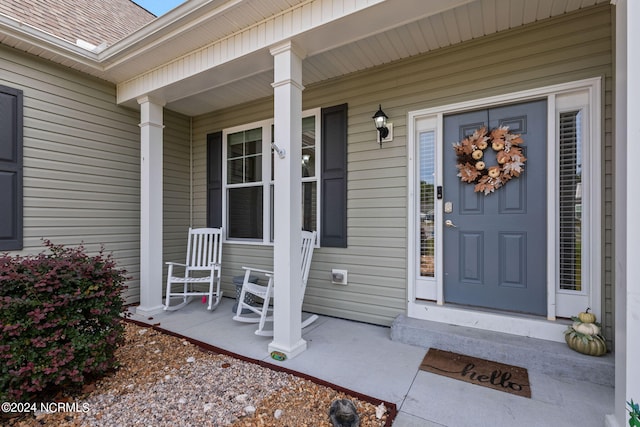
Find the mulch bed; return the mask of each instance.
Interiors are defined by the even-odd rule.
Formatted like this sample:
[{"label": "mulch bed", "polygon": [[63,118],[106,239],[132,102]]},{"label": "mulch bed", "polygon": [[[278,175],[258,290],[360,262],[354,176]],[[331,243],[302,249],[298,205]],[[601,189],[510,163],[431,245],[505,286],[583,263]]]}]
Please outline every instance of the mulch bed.
[{"label": "mulch bed", "polygon": [[[28,413],[21,416],[0,420],[4,425],[23,426],[146,425],[162,426],[176,425],[247,426],[307,426],[332,427],[328,416],[330,404],[337,399],[350,399],[356,407],[361,420],[361,427],[375,427],[390,426],[397,413],[395,404],[379,400],[279,366],[248,358],[144,324],[127,320],[124,345],[115,352],[120,368],[103,378],[72,392],[61,391],[52,399],[57,402],[75,403],[80,407],[88,404],[88,411],[41,413]],[[199,367],[205,374],[193,378],[193,372]],[[180,396],[183,389],[182,406],[172,402]],[[120,406],[109,406],[110,402],[117,402]],[[208,402],[202,411],[203,398]],[[187,384],[181,378],[189,378]],[[179,409],[187,407],[191,412]],[[170,412],[175,405],[176,412]]]}]

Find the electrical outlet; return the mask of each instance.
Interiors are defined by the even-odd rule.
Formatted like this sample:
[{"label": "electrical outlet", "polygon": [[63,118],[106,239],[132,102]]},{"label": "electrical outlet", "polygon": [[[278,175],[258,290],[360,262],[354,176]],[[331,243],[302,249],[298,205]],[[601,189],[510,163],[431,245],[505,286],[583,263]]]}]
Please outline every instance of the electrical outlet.
[{"label": "electrical outlet", "polygon": [[347,270],[333,269],[332,270],[332,283],[335,284],[343,285],[347,285],[348,281],[348,272]]}]

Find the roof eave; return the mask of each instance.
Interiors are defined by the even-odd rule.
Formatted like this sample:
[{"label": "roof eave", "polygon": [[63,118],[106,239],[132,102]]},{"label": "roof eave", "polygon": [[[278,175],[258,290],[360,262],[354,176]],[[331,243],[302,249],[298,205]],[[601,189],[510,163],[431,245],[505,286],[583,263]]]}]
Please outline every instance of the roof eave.
[{"label": "roof eave", "polygon": [[3,37],[2,44],[43,57],[54,62],[85,72],[116,84],[123,79],[117,67],[135,58],[136,56],[161,43],[166,43],[177,33],[205,19],[210,18],[212,14],[220,14],[232,7],[236,7],[248,0],[214,0],[189,0],[112,45],[99,52],[93,52],[61,38],[6,15],[0,13],[0,33]]},{"label": "roof eave", "polygon": [[220,15],[229,9],[237,7],[243,3],[247,3],[247,0],[190,0],[175,8],[110,46],[100,53],[98,58],[107,71],[161,44],[166,44],[178,33],[187,31],[216,15]]},{"label": "roof eave", "polygon": [[4,37],[3,44],[11,46],[27,52],[46,52],[49,59],[55,58],[56,62],[62,63],[70,61],[76,64],[81,68],[94,70],[94,74],[103,74],[104,70],[100,63],[98,54],[85,49],[56,36],[41,30],[3,14],[0,14],[0,32]]}]

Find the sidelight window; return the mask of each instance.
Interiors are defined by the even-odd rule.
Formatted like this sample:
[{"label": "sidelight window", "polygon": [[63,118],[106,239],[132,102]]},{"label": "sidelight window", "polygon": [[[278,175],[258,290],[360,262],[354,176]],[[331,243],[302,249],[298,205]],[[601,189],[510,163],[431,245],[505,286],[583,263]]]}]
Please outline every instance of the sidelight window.
[{"label": "sidelight window", "polygon": [[420,235],[419,239],[420,249],[420,261],[419,273],[421,277],[435,277],[435,271],[435,196],[435,132],[431,130],[419,133],[419,180],[420,184],[419,195],[419,225]]},{"label": "sidelight window", "polygon": [[582,150],[582,141],[581,128],[582,114],[580,110],[560,113],[558,122],[559,130],[559,218],[559,284],[561,290],[582,291],[582,286]]}]

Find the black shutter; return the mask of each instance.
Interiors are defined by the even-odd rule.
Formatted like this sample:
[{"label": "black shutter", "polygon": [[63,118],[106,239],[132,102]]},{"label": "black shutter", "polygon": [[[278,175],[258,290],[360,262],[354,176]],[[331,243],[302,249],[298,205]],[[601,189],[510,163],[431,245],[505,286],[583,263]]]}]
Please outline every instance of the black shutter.
[{"label": "black shutter", "polygon": [[222,132],[217,132],[212,134],[207,134],[207,227],[222,227],[222,161]]},{"label": "black shutter", "polygon": [[0,85],[0,251],[19,250],[23,249],[23,198],[22,179],[23,175],[22,168],[23,158],[22,154],[23,136],[23,95],[22,91]]},{"label": "black shutter", "polygon": [[321,187],[322,191],[321,212],[321,246],[347,248],[347,103],[337,106],[321,109],[322,161]]}]

